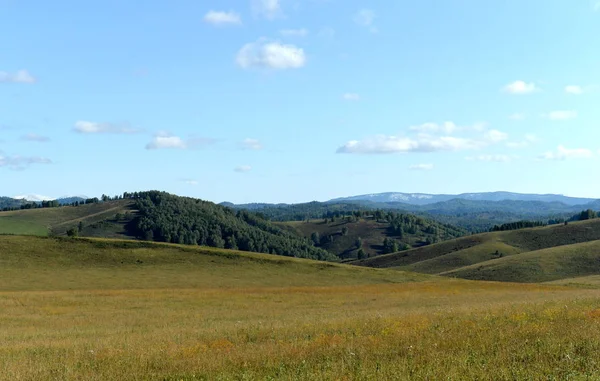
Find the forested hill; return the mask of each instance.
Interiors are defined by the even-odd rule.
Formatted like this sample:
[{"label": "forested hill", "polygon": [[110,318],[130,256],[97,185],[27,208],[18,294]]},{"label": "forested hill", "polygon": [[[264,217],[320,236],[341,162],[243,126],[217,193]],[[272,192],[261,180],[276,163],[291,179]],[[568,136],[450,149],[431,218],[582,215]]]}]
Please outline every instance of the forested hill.
[{"label": "forested hill", "polygon": [[0,210],[7,209],[19,208],[27,202],[19,199],[15,199],[7,197],[0,197]]},{"label": "forested hill", "polygon": [[172,195],[166,192],[151,191],[137,193],[127,195],[135,199],[135,207],[138,211],[137,217],[128,224],[129,233],[141,239],[193,245],[203,245],[220,248],[236,249],[247,251],[322,260],[338,260],[335,255],[314,246],[306,239],[278,227],[259,215],[246,211],[235,211],[226,207],[202,200]]}]

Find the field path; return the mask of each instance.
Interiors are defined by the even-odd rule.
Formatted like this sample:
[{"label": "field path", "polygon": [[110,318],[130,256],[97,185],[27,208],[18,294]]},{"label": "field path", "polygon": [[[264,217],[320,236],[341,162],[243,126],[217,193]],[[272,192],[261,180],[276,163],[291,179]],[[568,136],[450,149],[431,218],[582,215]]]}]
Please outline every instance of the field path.
[{"label": "field path", "polygon": [[109,213],[116,210],[123,209],[123,206],[117,206],[103,211],[92,214],[86,215],[86,216],[70,220],[65,221],[52,226],[52,228],[55,228],[66,225],[76,222],[83,221],[93,217],[99,216],[103,214]]}]

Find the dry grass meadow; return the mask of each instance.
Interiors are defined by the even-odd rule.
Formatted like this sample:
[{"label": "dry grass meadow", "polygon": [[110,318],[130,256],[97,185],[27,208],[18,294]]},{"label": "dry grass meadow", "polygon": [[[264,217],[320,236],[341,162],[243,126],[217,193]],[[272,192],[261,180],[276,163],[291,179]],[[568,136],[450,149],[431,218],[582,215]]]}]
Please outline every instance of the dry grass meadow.
[{"label": "dry grass meadow", "polygon": [[384,270],[322,264],[317,262],[165,245],[140,244],[111,241],[0,237],[0,378],[8,380],[465,380],[600,380],[600,290],[551,285],[480,282],[449,279]]}]

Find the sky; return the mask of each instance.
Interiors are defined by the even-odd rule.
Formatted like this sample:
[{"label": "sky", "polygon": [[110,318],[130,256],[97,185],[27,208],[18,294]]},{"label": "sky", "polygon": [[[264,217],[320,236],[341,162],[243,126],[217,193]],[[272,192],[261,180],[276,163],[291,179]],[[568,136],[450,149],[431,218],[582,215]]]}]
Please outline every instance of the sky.
[{"label": "sky", "polygon": [[171,0],[81,2],[77,1],[0,0],[0,196],[35,194],[51,198],[74,195],[94,196],[153,189],[219,202],[300,202],[387,191],[455,194],[464,192],[507,191],[529,193],[553,193],[585,197],[600,197],[600,1],[592,0],[424,0],[414,1],[298,0]]}]

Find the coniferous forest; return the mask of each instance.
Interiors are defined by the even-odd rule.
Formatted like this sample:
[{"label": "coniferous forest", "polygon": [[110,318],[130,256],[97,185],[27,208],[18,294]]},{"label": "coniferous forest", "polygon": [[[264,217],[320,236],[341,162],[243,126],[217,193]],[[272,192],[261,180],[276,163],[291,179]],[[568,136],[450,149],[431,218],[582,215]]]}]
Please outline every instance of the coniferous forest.
[{"label": "coniferous forest", "polygon": [[135,199],[135,207],[138,211],[138,216],[127,225],[130,234],[145,240],[195,245],[203,245],[222,248],[322,260],[338,260],[335,255],[316,247],[306,239],[297,236],[274,225],[259,215],[246,211],[237,211],[209,202],[191,198],[174,196],[165,192],[151,191],[134,193],[124,195]]}]

